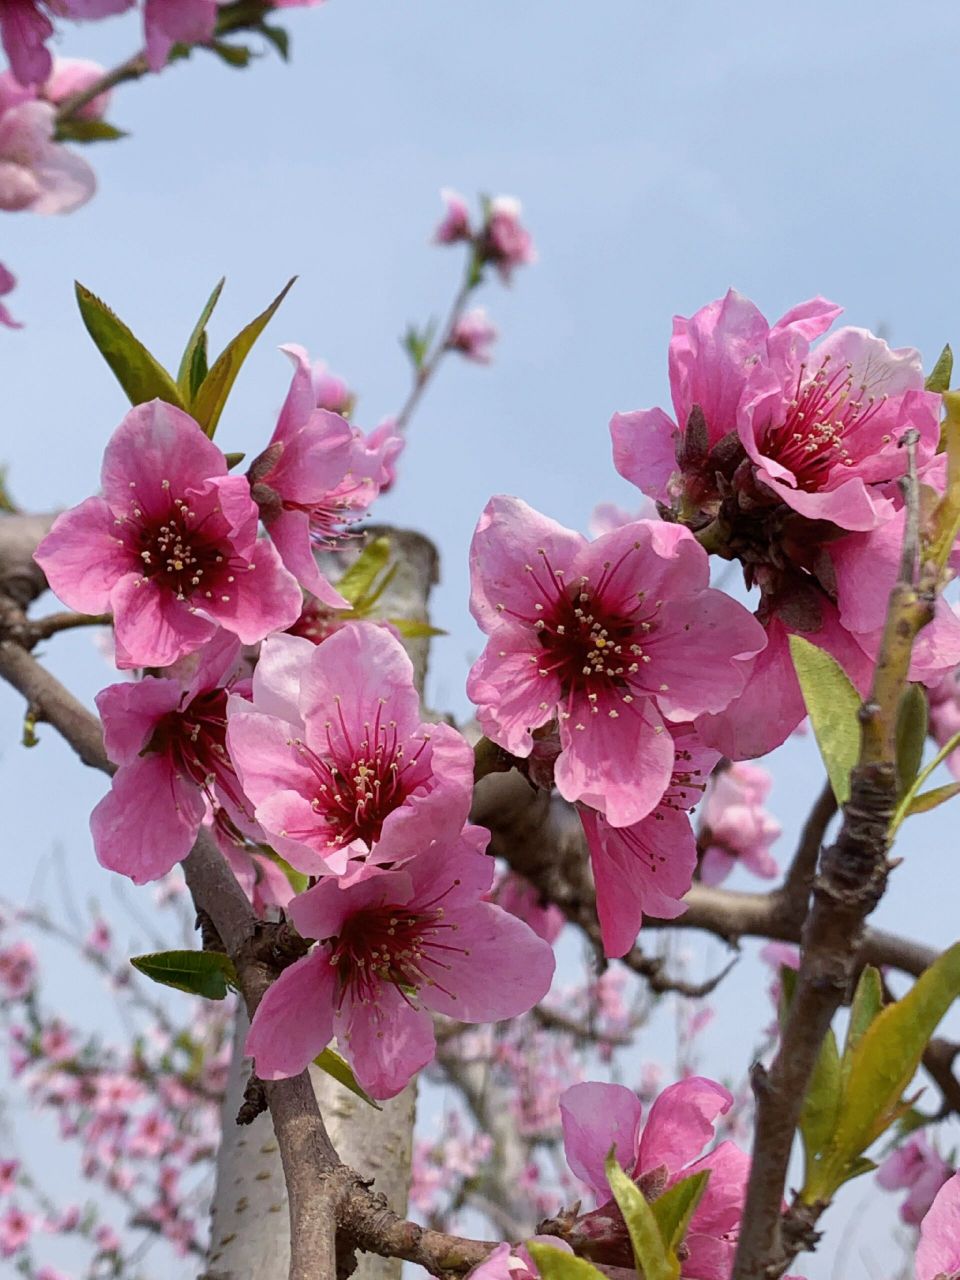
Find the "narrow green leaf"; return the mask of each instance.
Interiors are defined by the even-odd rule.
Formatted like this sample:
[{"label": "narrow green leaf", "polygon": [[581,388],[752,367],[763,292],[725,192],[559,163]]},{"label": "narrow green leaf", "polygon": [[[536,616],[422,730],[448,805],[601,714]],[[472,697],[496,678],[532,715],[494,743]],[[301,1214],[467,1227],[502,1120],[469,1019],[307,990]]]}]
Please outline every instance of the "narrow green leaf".
[{"label": "narrow green leaf", "polygon": [[313,1060],[316,1066],[337,1081],[351,1092],[376,1110],[383,1110],[382,1106],[363,1090],[357,1081],[349,1063],[328,1046]]},{"label": "narrow green leaf", "polygon": [[175,383],[168,373],[109,307],[77,281],[75,286],[77,299],[83,321],[94,342],[134,406],[158,398],[182,409],[186,407]]},{"label": "narrow green leaf", "polygon": [[224,455],[227,463],[228,469],[232,469],[242,462],[246,455],[242,452],[229,452]]},{"label": "narrow green leaf", "polygon": [[[878,1136],[913,1105],[902,1097],[917,1069],[926,1044],[954,999],[960,994],[960,942],[946,951],[919,977],[911,990],[900,1000],[886,1006],[874,1018],[851,1053],[851,1064],[833,1137],[822,1172],[822,1183],[814,1189],[814,1198],[829,1197],[838,1184],[836,1178],[852,1166]],[[810,1200],[805,1187],[804,1198]]]},{"label": "narrow green leaf", "polygon": [[208,42],[203,46],[214,53],[229,66],[241,69],[245,68],[249,65],[252,55],[252,50],[246,46],[216,39]]},{"label": "narrow green leaf", "polygon": [[604,1274],[586,1260],[552,1246],[532,1241],[527,1242],[526,1247],[536,1265],[542,1280],[605,1280]]},{"label": "narrow green leaf", "polygon": [[118,140],[128,136],[127,132],[103,120],[70,118],[57,123],[54,140],[58,142],[76,142],[85,144],[100,141],[109,141]]},{"label": "narrow green leaf", "polygon": [[177,384],[185,399],[192,400],[199,386],[206,374],[206,342],[205,333],[207,325],[221,295],[225,282],[224,276],[216,285],[204,306],[189,338],[181,359],[177,375]]},{"label": "narrow green leaf", "polygon": [[233,963],[227,955],[213,951],[170,951],[132,957],[130,962],[140,972],[158,983],[210,999],[222,1000],[230,989],[235,989],[237,980]]},{"label": "narrow green leaf", "polygon": [[231,388],[249,352],[295,281],[294,276],[266,309],[235,336],[214,363],[195,396],[192,407],[193,415],[209,437],[213,437]]},{"label": "narrow green leaf", "polygon": [[435,627],[424,621],[401,618],[389,618],[388,620],[399,632],[405,638],[422,638],[448,635],[446,631]]},{"label": "narrow green leaf", "polygon": [[789,640],[791,655],[821,754],[838,804],[842,806],[850,796],[850,773],[858,758],[860,743],[860,729],[858,714],[861,703],[860,696],[842,668],[832,656],[798,635],[790,635]]},{"label": "narrow green leaf", "polygon": [[853,1055],[863,1036],[883,1007],[883,994],[881,974],[877,968],[868,965],[862,970],[852,1002],[844,1047],[843,1059],[841,1069],[844,1082],[848,1076]]},{"label": "narrow green leaf", "polygon": [[675,1256],[669,1256],[653,1209],[635,1183],[630,1179],[617,1162],[615,1152],[612,1148],[605,1162],[605,1170],[610,1187],[628,1229],[638,1272],[647,1280],[678,1280],[680,1268]]},{"label": "narrow green leaf", "polygon": [[925,383],[926,390],[938,393],[943,393],[949,389],[953,365],[953,354],[949,342],[944,347]]},{"label": "narrow green leaf", "polygon": [[684,1240],[692,1217],[702,1199],[711,1171],[707,1169],[676,1182],[651,1203],[652,1212],[659,1228],[661,1237],[667,1249],[675,1253],[678,1245]]},{"label": "narrow green leaf", "polygon": [[827,1032],[821,1047],[801,1110],[799,1125],[805,1156],[805,1182],[809,1178],[816,1165],[817,1158],[827,1147],[833,1134],[841,1098],[841,1066],[836,1037],[832,1028]]},{"label": "narrow green leaf", "polygon": [[930,811],[960,793],[960,782],[954,781],[916,796],[911,801],[907,810],[907,816]]},{"label": "narrow green leaf", "polygon": [[271,43],[279,54],[283,61],[289,61],[290,43],[289,33],[283,28],[266,22],[261,22],[255,29]]},{"label": "narrow green leaf", "polygon": [[898,710],[896,740],[898,787],[898,797],[902,797],[912,785],[920,769],[928,728],[928,705],[926,693],[920,684],[909,684],[903,693]]},{"label": "narrow green leaf", "polygon": [[387,537],[379,537],[368,543],[336,584],[337,590],[353,605],[364,599],[388,564],[390,553],[390,543]]}]

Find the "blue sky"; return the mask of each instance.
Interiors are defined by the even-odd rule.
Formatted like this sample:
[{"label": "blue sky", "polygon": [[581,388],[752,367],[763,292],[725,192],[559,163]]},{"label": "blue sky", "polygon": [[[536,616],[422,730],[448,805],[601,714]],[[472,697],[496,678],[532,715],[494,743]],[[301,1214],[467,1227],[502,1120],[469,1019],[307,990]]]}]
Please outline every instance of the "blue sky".
[{"label": "blue sky", "polygon": [[[443,311],[460,274],[458,253],[428,247],[442,186],[520,196],[541,257],[509,290],[490,283],[481,298],[503,335],[491,370],[450,361],[415,419],[397,490],[378,505],[377,516],[420,529],[438,541],[444,561],[434,620],[450,633],[435,645],[430,691],[433,705],[465,714],[464,675],[481,642],[466,610],[465,554],[475,520],[491,492],[511,492],[577,528],[602,499],[635,504],[635,494],[613,471],[606,423],[613,411],[667,402],[666,347],[671,320],[736,285],[772,316],[816,292],[844,304],[849,322],[884,329],[894,345],[918,345],[930,362],[956,331],[956,72],[960,9],[951,3],[808,3],[606,0],[588,6],[564,0],[332,0],[326,7],[284,15],[294,37],[291,67],[269,55],[240,73],[199,52],[157,78],[118,91],[111,116],[132,138],[87,150],[101,187],[89,206],[65,219],[3,216],[0,256],[21,278],[10,305],[27,329],[0,336],[0,450],[15,494],[28,507],[74,504],[96,488],[100,449],[124,411],[124,399],[81,328],[71,293],[75,277],[101,295],[172,365],[213,282],[229,277],[212,334],[217,346],[297,273],[301,278],[243,372],[217,438],[224,448],[253,450],[267,438],[289,374],[277,343],[300,341],[359,389],[358,422],[370,427],[402,403],[409,373],[396,339],[407,323]],[[109,879],[93,862],[85,818],[103,787],[46,730],[36,752],[20,750],[18,701],[0,689],[8,893],[29,894],[39,859],[62,846],[80,895],[112,900]],[[955,821],[942,813],[914,823],[901,844],[907,858],[877,916],[882,922],[942,945],[955,939]],[[818,1280],[831,1276],[839,1237],[850,1231],[837,1275],[853,1280],[895,1271],[895,1258],[876,1229],[894,1203],[863,1220],[864,1179],[826,1221],[840,1233],[803,1272]],[[738,1074],[744,1046],[766,1022],[757,967],[745,961],[719,998],[707,1069]],[[792,742],[777,757],[773,806],[791,839],[818,784],[812,743]],[[111,674],[86,637],[75,634],[48,646],[49,664],[88,700]],[[65,30],[61,51],[114,63],[137,45],[133,17]],[[710,942],[695,959],[709,970],[723,950]]]}]

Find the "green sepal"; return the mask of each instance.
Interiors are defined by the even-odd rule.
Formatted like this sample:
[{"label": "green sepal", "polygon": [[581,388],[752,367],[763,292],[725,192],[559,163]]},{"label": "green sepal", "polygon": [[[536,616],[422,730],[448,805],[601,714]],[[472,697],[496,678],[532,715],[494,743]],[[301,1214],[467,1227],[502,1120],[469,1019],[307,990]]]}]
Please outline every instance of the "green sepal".
[{"label": "green sepal", "polygon": [[953,364],[953,355],[951,347],[948,342],[942,350],[933,368],[925,381],[925,390],[942,394],[949,390]]}]

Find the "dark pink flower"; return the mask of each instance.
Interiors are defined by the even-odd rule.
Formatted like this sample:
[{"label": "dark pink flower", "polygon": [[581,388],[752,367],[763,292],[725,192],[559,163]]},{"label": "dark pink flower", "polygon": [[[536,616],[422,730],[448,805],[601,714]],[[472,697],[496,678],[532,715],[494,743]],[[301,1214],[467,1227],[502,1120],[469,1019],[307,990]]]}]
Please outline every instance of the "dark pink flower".
[{"label": "dark pink flower", "polygon": [[14,1190],[17,1184],[17,1175],[20,1165],[19,1160],[13,1159],[11,1160],[0,1160],[0,1197],[8,1195]]},{"label": "dark pink flower", "polygon": [[920,1238],[915,1257],[915,1280],[956,1280],[960,1273],[960,1172],[941,1187],[920,1226]]},{"label": "dark pink flower", "polygon": [[449,348],[459,352],[469,359],[479,363],[489,364],[492,359],[492,348],[498,336],[498,331],[489,319],[484,308],[478,307],[463,314],[454,326],[447,344]]},{"label": "dark pink flower", "polygon": [[922,1132],[911,1136],[885,1159],[877,1171],[876,1182],[886,1190],[908,1190],[909,1194],[900,1206],[899,1214],[902,1220],[909,1225],[918,1226],[927,1214],[939,1190],[953,1175],[955,1171],[930,1144]]},{"label": "dark pink flower", "polygon": [[292,358],[295,368],[291,385],[267,449],[254,461],[249,472],[252,491],[266,527],[285,564],[303,586],[323,604],[335,608],[350,607],[319,570],[313,550],[333,550],[343,538],[347,527],[364,513],[391,476],[391,464],[402,446],[401,439],[388,429],[366,437],[338,414],[317,407],[311,368],[306,352],[298,346],[281,348]]},{"label": "dark pink flower", "polygon": [[490,888],[495,864],[482,853],[488,833],[469,826],[454,843],[436,846],[408,862],[401,870],[381,873],[348,887],[328,878],[293,900],[288,911],[303,936],[320,940],[313,952],[282,972],[258,1006],[245,1047],[262,1079],[276,1079],[297,1074],[336,1036],[360,1083],[376,1097],[392,1097],[435,1055],[432,1011],[473,1024],[515,1017],[537,1003],[549,990],[554,967],[553,950],[517,918],[480,899]]},{"label": "dark pink flower", "polygon": [[701,813],[701,845],[704,849],[701,862],[701,879],[708,885],[721,884],[738,861],[759,877],[770,879],[778,874],[778,865],[770,853],[770,847],[782,832],[781,825],[763,807],[773,783],[771,775],[764,769],[745,763],[735,763],[714,776]]},{"label": "dark pink flower", "polygon": [[472,795],[473,753],[464,738],[449,725],[421,723],[412,665],[400,642],[386,630],[370,623],[351,623],[319,645],[288,635],[270,637],[263,645],[253,680],[253,703],[232,699],[229,710],[228,745],[246,794],[255,807],[255,816],[279,853],[298,868],[311,874],[363,875],[376,866],[406,862],[436,841],[453,841],[467,820]]},{"label": "dark pink flower", "polygon": [[95,699],[103,720],[106,751],[118,768],[110,790],[93,811],[90,822],[99,863],[142,884],[162,877],[190,851],[209,807],[229,823],[250,828],[253,820],[225,746],[228,687],[237,667],[241,649],[235,637],[223,633],[204,648],[192,670],[177,678],[146,677],[138,683],[126,682],[106,687]]},{"label": "dark pink flower", "polygon": [[537,255],[530,232],[520,223],[521,203],[511,196],[498,196],[489,201],[485,224],[479,238],[478,251],[481,261],[493,264],[506,284],[510,282],[513,272],[518,266],[531,264],[537,261]]},{"label": "dark pink flower", "polygon": [[664,721],[687,722],[707,711],[721,711],[745,686],[753,656],[764,647],[763,631],[744,608],[710,586],[707,556],[690,533],[679,525],[647,521],[627,525],[591,543],[511,497],[493,497],[481,517],[471,547],[471,611],[490,638],[467,683],[485,734],[515,756],[528,757],[534,747],[531,731],[558,721],[561,750],[555,765],[555,782],[563,798],[596,808],[614,826],[631,826],[653,810],[669,784],[674,763],[673,743]]},{"label": "dark pink flower", "polygon": [[[16,277],[0,262],[0,298],[12,291],[16,285]],[[14,319],[4,303],[0,300],[0,324],[10,328],[22,328],[22,324]]]},{"label": "dark pink flower", "polygon": [[225,457],[188,414],[158,400],[131,409],[107,445],[102,468],[103,497],[92,497],[59,517],[35,554],[54,591],[71,607],[87,613],[113,612],[118,668],[164,667],[201,647],[222,628],[246,643],[256,643],[270,632],[291,625],[300,613],[301,593],[270,542],[257,539],[258,515],[245,477],[228,475]]},{"label": "dark pink flower", "polygon": [[440,194],[445,206],[444,216],[434,232],[433,241],[437,244],[449,244],[472,239],[472,233],[468,205],[465,197],[452,189],[444,188]]},{"label": "dark pink flower", "polygon": [[8,1258],[21,1251],[29,1241],[37,1224],[36,1216],[24,1212],[12,1205],[0,1218],[0,1256]]},{"label": "dark pink flower", "polygon": [[4,0],[0,6],[0,38],[17,81],[24,85],[39,85],[50,76],[52,65],[52,59],[45,44],[55,32],[47,13],[78,19],[95,19],[122,12],[133,5],[134,0]]},{"label": "dark pink flower", "polygon": [[676,1182],[706,1169],[711,1173],[684,1240],[686,1254],[681,1273],[685,1280],[726,1280],[730,1276],[750,1163],[749,1156],[727,1140],[702,1157],[700,1153],[713,1138],[717,1119],[729,1111],[734,1098],[723,1086],[696,1075],[663,1089],[642,1125],[642,1103],[631,1090],[616,1084],[589,1083],[576,1085],[565,1091],[560,1102],[565,1155],[572,1171],[595,1192],[600,1208],[578,1220],[570,1239],[576,1253],[587,1251],[603,1261],[626,1266],[633,1263],[624,1223],[611,1197],[603,1164],[612,1147],[622,1167],[651,1199]]},{"label": "dark pink flower", "polygon": [[675,919],[686,909],[682,899],[691,886],[697,862],[697,845],[687,811],[699,803],[719,753],[703,745],[688,725],[668,726],[675,755],[669,784],[653,811],[632,826],[614,827],[601,814],[582,805],[578,807],[589,849],[596,891],[597,910],[606,956],[623,956],[634,944],[645,914],[658,919]]}]

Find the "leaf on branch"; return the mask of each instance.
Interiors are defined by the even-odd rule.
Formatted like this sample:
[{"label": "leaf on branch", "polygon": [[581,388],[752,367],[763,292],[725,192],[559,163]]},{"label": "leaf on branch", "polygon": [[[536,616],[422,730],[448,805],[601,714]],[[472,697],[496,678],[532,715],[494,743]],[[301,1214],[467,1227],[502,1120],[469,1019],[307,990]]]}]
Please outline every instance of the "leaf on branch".
[{"label": "leaf on branch", "polygon": [[908,807],[906,817],[932,810],[960,793],[960,782],[955,781],[918,795],[913,798]]},{"label": "leaf on branch", "polygon": [[253,55],[251,50],[248,46],[235,44],[226,41],[214,39],[204,46],[209,49],[228,65],[242,70],[248,66]]},{"label": "leaf on branch", "polygon": [[336,589],[356,608],[359,603],[367,601],[377,579],[385,570],[390,558],[390,543],[387,537],[378,537],[367,544],[356,559],[345,572],[336,584]]},{"label": "leaf on branch", "polygon": [[290,38],[288,33],[284,28],[262,22],[254,28],[272,44],[284,62],[289,61],[290,45]]},{"label": "leaf on branch", "polygon": [[216,360],[197,391],[192,404],[192,414],[208,436],[212,438],[234,382],[249,352],[295,281],[294,276],[268,307],[242,330],[235,337]]},{"label": "leaf on branch", "polygon": [[953,354],[949,342],[943,348],[932,370],[925,381],[925,389],[932,392],[941,393],[948,391],[952,374],[953,364]]},{"label": "leaf on branch", "polygon": [[898,798],[902,798],[913,783],[920,769],[928,728],[928,703],[924,687],[918,684],[911,684],[904,690],[898,710],[896,741],[898,787]]},{"label": "leaf on branch", "polygon": [[129,136],[127,132],[103,120],[70,118],[57,123],[54,139],[57,142],[77,142],[85,144],[100,141],[109,141],[118,140]]},{"label": "leaf on branch", "polygon": [[188,403],[192,402],[207,373],[207,358],[206,328],[221,295],[225,282],[224,276],[216,285],[204,306],[185,347],[180,363],[177,375],[178,388]]},{"label": "leaf on branch", "polygon": [[880,971],[873,966],[867,965],[861,973],[851,1005],[850,1015],[845,1039],[842,1071],[844,1084],[848,1078],[854,1053],[863,1036],[883,1007],[883,991]]},{"label": "leaf on branch", "polygon": [[419,372],[425,361],[437,330],[437,323],[435,319],[431,319],[421,330],[410,324],[401,341],[401,345],[408,355],[415,370]]},{"label": "leaf on branch", "polygon": [[386,620],[397,629],[401,636],[407,639],[433,637],[447,635],[446,631],[435,627],[425,621],[421,620],[402,618],[390,618]]},{"label": "leaf on branch", "polygon": [[181,409],[187,408],[178,388],[169,374],[108,306],[78,282],[75,286],[78,304],[85,327],[133,405],[137,405],[158,398]]},{"label": "leaf on branch", "polygon": [[832,656],[798,635],[789,635],[791,655],[817,741],[838,805],[842,806],[850,796],[850,773],[859,756],[860,730],[858,715],[861,703],[860,695],[842,668]]},{"label": "leaf on branch", "polygon": [[130,962],[138,971],[157,983],[209,999],[223,1000],[229,991],[237,989],[237,976],[232,960],[222,952],[185,950],[154,953],[133,957]]},{"label": "leaf on branch", "polygon": [[668,1251],[652,1207],[638,1187],[621,1168],[612,1147],[605,1163],[605,1171],[612,1192],[626,1224],[639,1274],[646,1280],[679,1280],[680,1266],[672,1249]]},{"label": "leaf on branch", "polygon": [[382,1111],[382,1106],[362,1089],[347,1061],[328,1046],[313,1060],[315,1065],[373,1108]]},{"label": "leaf on branch", "polygon": [[586,1260],[552,1246],[530,1240],[525,1246],[536,1265],[542,1280],[605,1280],[604,1274]]}]

